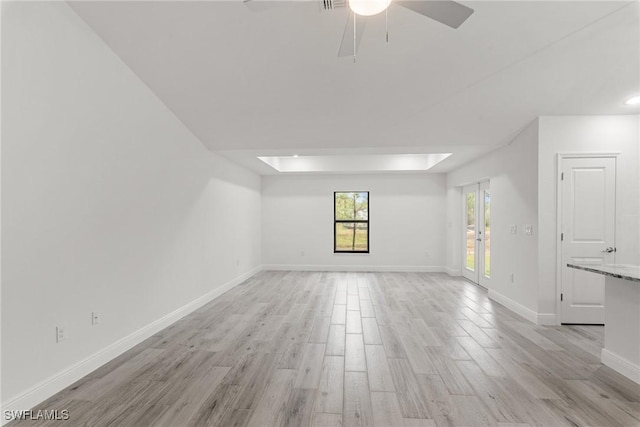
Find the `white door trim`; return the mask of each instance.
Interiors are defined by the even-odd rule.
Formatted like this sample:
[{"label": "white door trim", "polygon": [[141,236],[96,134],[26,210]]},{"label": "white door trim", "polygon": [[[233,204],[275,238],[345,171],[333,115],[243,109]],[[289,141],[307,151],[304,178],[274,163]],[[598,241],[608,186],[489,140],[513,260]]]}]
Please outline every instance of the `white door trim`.
[{"label": "white door trim", "polygon": [[[562,187],[562,182],[561,177],[563,160],[573,158],[612,158],[617,159],[621,152],[591,152],[589,153],[557,153],[556,158],[556,239],[556,323],[561,325],[562,319],[562,310],[561,297],[562,289],[561,285],[562,281],[562,249],[560,236],[562,232]],[[617,189],[617,179],[616,181],[616,191]]]}]

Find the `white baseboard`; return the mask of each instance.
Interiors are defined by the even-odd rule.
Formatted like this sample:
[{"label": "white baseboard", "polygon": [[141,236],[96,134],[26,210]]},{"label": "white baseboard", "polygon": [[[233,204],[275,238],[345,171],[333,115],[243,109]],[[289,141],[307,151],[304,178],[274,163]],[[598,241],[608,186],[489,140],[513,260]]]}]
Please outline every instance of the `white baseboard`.
[{"label": "white baseboard", "polygon": [[449,267],[445,267],[445,272],[451,276],[456,277],[461,276],[461,272],[460,269],[457,269]]},{"label": "white baseboard", "polygon": [[488,294],[489,298],[499,303],[533,323],[539,325],[556,325],[557,323],[556,314],[550,313],[538,313],[511,299],[489,288]]},{"label": "white baseboard", "polygon": [[374,266],[370,265],[314,265],[292,264],[285,265],[281,264],[264,264],[262,270],[283,271],[327,271],[338,272],[342,271],[355,272],[445,272],[445,267],[439,266],[416,266],[394,265],[378,265]]},{"label": "white baseboard", "polygon": [[[83,360],[55,374],[24,392],[1,405],[3,411],[8,410],[27,410],[52,396],[116,357],[170,325],[201,307],[251,277],[262,270],[262,266],[257,266],[251,270],[229,281],[155,321],[109,345]],[[7,421],[3,416],[0,425],[4,425]]]},{"label": "white baseboard", "polygon": [[490,289],[488,293],[489,298],[497,302],[523,317],[533,323],[537,324],[538,320],[538,313],[511,299],[499,293],[494,290]]},{"label": "white baseboard", "polygon": [[602,363],[635,382],[640,384],[640,366],[604,348],[601,351],[601,359]]},{"label": "white baseboard", "polygon": [[549,326],[558,325],[557,318],[556,314],[552,313],[537,313],[537,319],[536,323],[539,325]]}]

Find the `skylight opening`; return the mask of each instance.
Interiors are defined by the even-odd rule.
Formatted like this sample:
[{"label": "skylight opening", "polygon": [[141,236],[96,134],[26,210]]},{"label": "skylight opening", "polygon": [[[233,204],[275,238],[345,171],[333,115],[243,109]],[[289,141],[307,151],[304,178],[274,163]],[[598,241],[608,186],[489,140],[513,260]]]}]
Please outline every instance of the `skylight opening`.
[{"label": "skylight opening", "polygon": [[378,172],[427,171],[450,156],[452,153],[434,153],[430,154],[387,154],[304,156],[297,155],[291,156],[262,156],[257,158],[279,172],[286,173],[294,172],[299,173],[328,173],[335,172],[347,173]]}]

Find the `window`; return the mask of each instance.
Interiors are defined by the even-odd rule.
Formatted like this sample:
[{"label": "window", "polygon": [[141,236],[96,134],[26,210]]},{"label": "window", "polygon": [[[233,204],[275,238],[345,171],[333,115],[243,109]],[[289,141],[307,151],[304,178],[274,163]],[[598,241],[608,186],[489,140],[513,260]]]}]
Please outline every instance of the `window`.
[{"label": "window", "polygon": [[334,253],[369,253],[369,192],[334,192]]}]

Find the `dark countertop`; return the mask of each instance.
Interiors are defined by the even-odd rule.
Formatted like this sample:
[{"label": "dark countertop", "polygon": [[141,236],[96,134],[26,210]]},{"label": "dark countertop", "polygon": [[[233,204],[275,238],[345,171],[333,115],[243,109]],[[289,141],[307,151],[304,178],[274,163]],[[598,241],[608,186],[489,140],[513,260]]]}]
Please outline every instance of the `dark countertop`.
[{"label": "dark countertop", "polygon": [[567,266],[573,268],[591,272],[621,279],[640,282],[640,266],[635,265],[612,264],[599,266],[597,265],[585,265],[568,263]]}]

